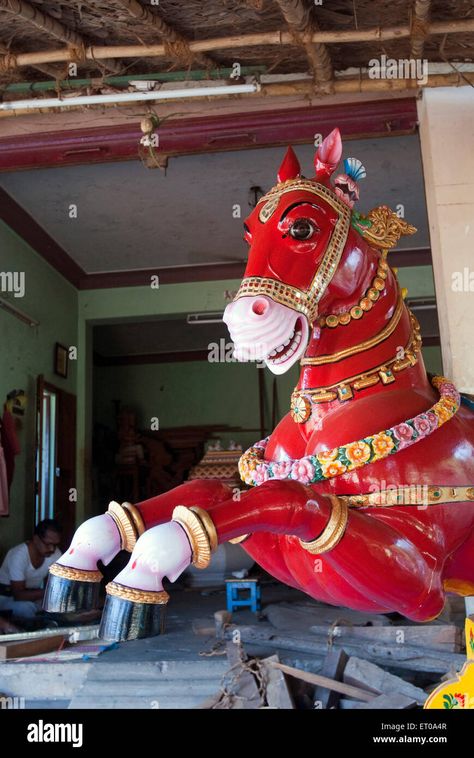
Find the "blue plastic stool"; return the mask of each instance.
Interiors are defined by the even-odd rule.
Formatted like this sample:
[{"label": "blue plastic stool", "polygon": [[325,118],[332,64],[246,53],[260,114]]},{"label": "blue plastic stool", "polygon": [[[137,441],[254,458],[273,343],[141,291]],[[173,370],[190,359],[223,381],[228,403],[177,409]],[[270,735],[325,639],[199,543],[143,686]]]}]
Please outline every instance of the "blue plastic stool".
[{"label": "blue plastic stool", "polygon": [[[249,607],[253,613],[257,613],[260,609],[261,591],[258,583],[258,579],[226,579],[226,600],[227,610],[232,613],[236,608]],[[239,593],[243,590],[249,590],[249,596],[239,599]]]}]

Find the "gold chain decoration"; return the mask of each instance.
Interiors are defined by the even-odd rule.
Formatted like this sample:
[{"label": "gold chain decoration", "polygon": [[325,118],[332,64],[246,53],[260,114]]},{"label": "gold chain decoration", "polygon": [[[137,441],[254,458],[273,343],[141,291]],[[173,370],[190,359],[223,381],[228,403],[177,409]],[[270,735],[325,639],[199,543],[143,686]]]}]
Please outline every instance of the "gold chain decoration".
[{"label": "gold chain decoration", "polygon": [[209,565],[211,558],[211,539],[202,521],[199,517],[196,512],[185,506],[180,505],[175,507],[172,516],[172,520],[180,524],[186,533],[188,537],[191,547],[193,556],[192,560],[193,564],[196,568],[203,569]]},{"label": "gold chain decoration", "polygon": [[339,314],[330,314],[326,316],[322,315],[319,319],[319,326],[334,328],[340,325],[348,325],[353,319],[358,320],[367,312],[370,311],[375,303],[379,299],[381,292],[385,289],[388,272],[388,264],[383,257],[379,262],[377,272],[370,286],[367,290],[364,296],[360,299],[358,304],[353,306],[350,310]]},{"label": "gold chain decoration", "polygon": [[351,376],[329,386],[309,389],[295,390],[292,394],[290,404],[290,410],[293,420],[297,423],[305,423],[311,416],[312,403],[317,404],[333,401],[337,399],[341,402],[345,402],[354,398],[354,391],[360,391],[381,382],[385,385],[392,383],[396,380],[396,374],[405,369],[413,366],[417,363],[422,344],[422,340],[420,332],[420,326],[414,314],[410,310],[411,332],[409,340],[403,352],[403,358],[395,357],[371,369],[359,374]]},{"label": "gold chain decoration", "polygon": [[474,486],[443,486],[416,484],[414,485],[405,485],[367,494],[351,495],[338,495],[339,499],[343,500],[349,508],[384,507],[404,506],[408,505],[422,507],[459,502],[465,502],[474,501]]},{"label": "gold chain decoration", "polygon": [[313,555],[318,555],[327,552],[335,547],[343,537],[348,521],[348,507],[346,502],[334,495],[328,496],[331,501],[331,514],[328,522],[321,535],[317,538],[309,542],[299,540],[301,546],[307,551]]},{"label": "gold chain decoration", "polygon": [[49,569],[49,573],[55,576],[73,581],[92,582],[90,583],[100,582],[102,579],[102,575],[100,571],[96,570],[86,570],[67,566],[57,563],[53,563]]},{"label": "gold chain decoration", "polygon": [[137,603],[144,603],[162,605],[166,604],[170,597],[166,591],[157,591],[143,590],[126,586],[112,581],[106,585],[106,592],[108,595],[118,597],[122,599]]},{"label": "gold chain decoration", "polygon": [[388,324],[377,334],[373,337],[362,342],[334,353],[327,354],[311,357],[305,357],[301,359],[300,365],[309,365],[313,366],[331,364],[368,350],[386,340],[396,329],[400,321],[403,311],[403,294],[400,292],[397,304],[394,312]]}]

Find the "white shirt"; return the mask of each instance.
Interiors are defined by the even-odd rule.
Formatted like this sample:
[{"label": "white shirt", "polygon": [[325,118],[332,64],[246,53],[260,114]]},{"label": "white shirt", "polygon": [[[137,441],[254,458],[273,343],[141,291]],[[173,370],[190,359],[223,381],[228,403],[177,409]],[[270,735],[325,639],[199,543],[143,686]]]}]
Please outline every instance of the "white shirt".
[{"label": "white shirt", "polygon": [[9,586],[12,582],[19,582],[24,581],[26,589],[34,589],[41,588],[43,581],[47,575],[50,567],[62,554],[57,548],[51,556],[46,556],[40,567],[36,568],[32,565],[27,544],[21,543],[8,551],[6,556],[0,569],[0,584]]}]

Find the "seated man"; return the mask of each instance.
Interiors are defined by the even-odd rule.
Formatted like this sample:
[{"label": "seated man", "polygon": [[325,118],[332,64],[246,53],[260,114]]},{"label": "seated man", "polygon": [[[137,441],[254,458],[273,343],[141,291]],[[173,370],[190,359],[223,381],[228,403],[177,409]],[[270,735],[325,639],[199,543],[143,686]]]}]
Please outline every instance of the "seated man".
[{"label": "seated man", "polygon": [[4,610],[12,611],[14,617],[26,619],[32,619],[41,608],[44,592],[43,583],[48,574],[49,568],[60,556],[61,552],[58,548],[60,541],[60,528],[56,521],[51,519],[47,519],[38,523],[35,528],[33,538],[9,550],[0,569],[0,612]]}]

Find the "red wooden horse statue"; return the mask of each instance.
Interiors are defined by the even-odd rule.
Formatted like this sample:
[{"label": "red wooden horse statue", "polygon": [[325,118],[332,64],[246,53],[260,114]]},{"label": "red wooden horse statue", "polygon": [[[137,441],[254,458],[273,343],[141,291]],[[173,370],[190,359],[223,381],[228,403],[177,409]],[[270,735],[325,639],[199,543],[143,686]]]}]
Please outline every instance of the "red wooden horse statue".
[{"label": "red wooden horse statue", "polygon": [[352,210],[364,168],[354,159],[346,160],[346,173],[329,182],[343,151],[337,129],[317,149],[314,179],[303,179],[296,155],[289,149],[278,174],[278,183],[259,202],[245,224],[245,237],[250,246],[246,273],[235,299],[224,314],[239,359],[263,359],[270,370],[280,375],[300,359],[302,371],[287,414],[269,436],[241,456],[241,478],[251,487],[237,498],[219,481],[195,480],[139,504],[110,504],[108,512],[80,525],[69,549],[51,569],[44,607],[54,611],[93,607],[101,575],[96,562],[107,564],[122,547],[132,552],[129,563],[108,586],[101,634],[107,638],[124,639],[158,633],[161,612],[168,597],[162,586],[163,575],[174,581],[190,562],[205,568],[219,543],[236,540],[269,574],[319,600],[373,613],[398,612],[417,621],[431,620],[442,611],[447,591],[474,595],[474,435],[472,411],[462,403],[455,387],[441,376],[428,380],[422,359],[419,325],[407,307],[395,273],[386,260],[389,247],[415,230],[383,205],[364,216]]}]

